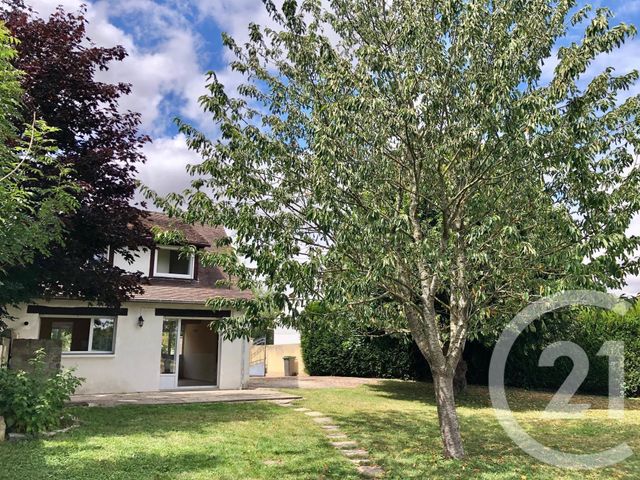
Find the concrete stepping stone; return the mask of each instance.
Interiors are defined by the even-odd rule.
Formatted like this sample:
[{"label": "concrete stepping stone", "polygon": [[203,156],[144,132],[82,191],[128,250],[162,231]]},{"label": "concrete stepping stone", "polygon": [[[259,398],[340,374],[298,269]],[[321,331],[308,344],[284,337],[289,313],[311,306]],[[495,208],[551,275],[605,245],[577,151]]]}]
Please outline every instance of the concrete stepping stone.
[{"label": "concrete stepping stone", "polygon": [[334,447],[338,449],[350,449],[357,448],[358,446],[357,442],[349,440],[345,441],[333,441],[329,443]]},{"label": "concrete stepping stone", "polygon": [[332,419],[328,417],[314,417],[313,420],[314,422],[322,424],[327,424],[333,422],[333,419]]},{"label": "concrete stepping stone", "polygon": [[308,411],[310,412],[305,412],[305,415],[312,417],[321,417],[326,415],[320,412],[312,411]]},{"label": "concrete stepping stone", "polygon": [[339,451],[341,452],[341,453],[348,457],[368,457],[368,453],[366,450],[362,449],[344,449]]},{"label": "concrete stepping stone", "polygon": [[328,436],[326,437],[333,440],[338,439],[344,439],[348,438],[346,434],[342,433],[329,433],[325,436]]},{"label": "concrete stepping stone", "polygon": [[368,458],[350,458],[349,461],[353,464],[357,466],[362,465],[369,465],[371,462],[372,461]]},{"label": "concrete stepping stone", "polygon": [[366,465],[362,465],[357,467],[358,472],[363,476],[367,478],[379,478],[384,475],[384,471],[381,467],[377,466]]},{"label": "concrete stepping stone", "polygon": [[339,426],[335,425],[323,425],[320,427],[326,430],[336,431],[339,430]]},{"label": "concrete stepping stone", "polygon": [[299,408],[295,408],[294,410],[300,412],[306,412],[311,411],[307,408],[303,407],[297,407]]}]

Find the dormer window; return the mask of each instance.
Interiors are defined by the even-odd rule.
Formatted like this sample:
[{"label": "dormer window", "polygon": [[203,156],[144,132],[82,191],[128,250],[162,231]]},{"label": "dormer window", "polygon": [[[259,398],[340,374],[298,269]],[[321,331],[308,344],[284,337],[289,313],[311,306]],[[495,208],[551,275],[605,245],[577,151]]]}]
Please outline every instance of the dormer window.
[{"label": "dormer window", "polygon": [[154,277],[178,278],[189,279],[194,279],[194,255],[182,252],[181,247],[161,246],[156,249],[155,258]]}]

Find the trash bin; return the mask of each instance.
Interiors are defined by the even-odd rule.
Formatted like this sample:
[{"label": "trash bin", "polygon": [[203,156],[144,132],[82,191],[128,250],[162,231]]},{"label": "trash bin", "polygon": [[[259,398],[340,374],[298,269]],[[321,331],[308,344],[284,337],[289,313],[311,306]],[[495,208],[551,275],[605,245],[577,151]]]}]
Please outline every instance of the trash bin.
[{"label": "trash bin", "polygon": [[297,375],[296,366],[296,357],[294,356],[285,356],[283,357],[284,363],[284,375],[287,376],[293,376]]}]

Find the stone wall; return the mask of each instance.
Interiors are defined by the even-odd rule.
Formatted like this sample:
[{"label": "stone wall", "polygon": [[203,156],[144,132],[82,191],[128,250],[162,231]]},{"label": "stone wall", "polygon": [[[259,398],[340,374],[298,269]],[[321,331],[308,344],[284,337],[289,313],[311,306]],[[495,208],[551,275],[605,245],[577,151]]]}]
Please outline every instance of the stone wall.
[{"label": "stone wall", "polygon": [[28,361],[34,357],[36,351],[43,348],[46,354],[44,359],[45,363],[45,369],[50,372],[56,372],[60,370],[61,366],[61,358],[62,348],[60,340],[26,339],[13,339],[11,347],[11,354],[9,362],[9,368],[13,370],[18,370],[31,371],[32,367]]}]

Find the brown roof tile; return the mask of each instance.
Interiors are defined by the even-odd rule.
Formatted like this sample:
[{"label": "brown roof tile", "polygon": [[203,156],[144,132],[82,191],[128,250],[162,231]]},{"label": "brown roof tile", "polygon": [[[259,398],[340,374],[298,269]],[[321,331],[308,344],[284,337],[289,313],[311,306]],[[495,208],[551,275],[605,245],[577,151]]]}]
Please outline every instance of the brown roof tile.
[{"label": "brown roof tile", "polygon": [[[193,226],[185,223],[175,218],[170,218],[165,214],[157,212],[147,212],[146,216],[142,218],[143,224],[149,228],[156,226],[166,230],[179,230],[184,234],[188,243],[196,246],[209,247],[211,244],[203,236],[198,233],[197,229]],[[224,233],[224,229],[220,226],[215,228],[222,228],[222,232]]]},{"label": "brown roof tile", "polygon": [[[199,264],[197,280],[190,280],[159,278],[148,278],[143,285],[144,293],[134,296],[134,301],[179,303],[204,304],[209,298],[220,297],[231,299],[249,299],[254,298],[252,292],[238,289],[232,282],[230,288],[225,288],[216,283],[220,280],[229,280],[229,276],[218,267],[204,267]],[[189,243],[210,251],[219,250],[215,242],[228,237],[223,226],[189,225],[158,212],[150,212],[144,220],[147,225],[157,225],[166,229],[177,229],[184,233]]]}]

